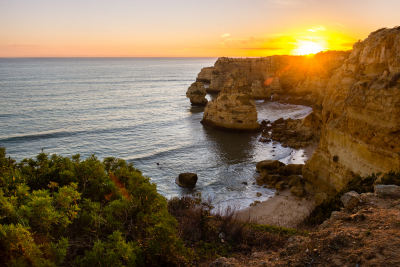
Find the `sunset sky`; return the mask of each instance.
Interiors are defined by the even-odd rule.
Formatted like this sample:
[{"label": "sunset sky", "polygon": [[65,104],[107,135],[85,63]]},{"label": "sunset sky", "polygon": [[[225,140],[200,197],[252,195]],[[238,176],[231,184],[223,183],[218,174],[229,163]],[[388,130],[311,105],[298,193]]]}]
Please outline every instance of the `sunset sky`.
[{"label": "sunset sky", "polygon": [[278,54],[301,54],[314,53],[320,50],[347,50],[352,48],[352,44],[360,39],[365,39],[369,33],[383,27],[391,28],[400,24],[400,0],[215,0],[139,0],[0,0],[0,57],[40,57],[141,56],[218,57],[223,56],[240,57],[263,56]]}]

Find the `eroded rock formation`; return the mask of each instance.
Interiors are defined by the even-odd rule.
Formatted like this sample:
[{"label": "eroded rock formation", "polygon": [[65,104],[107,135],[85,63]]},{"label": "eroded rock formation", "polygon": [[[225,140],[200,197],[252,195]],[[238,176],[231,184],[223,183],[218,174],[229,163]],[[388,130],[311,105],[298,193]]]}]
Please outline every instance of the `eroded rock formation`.
[{"label": "eroded rock formation", "polygon": [[321,140],[317,150],[306,164],[303,170],[304,177],[325,191],[334,191],[341,188],[356,174],[363,175],[400,169],[400,27],[392,29],[381,29],[370,34],[366,40],[355,43],[348,59],[334,73],[327,83],[323,103]]},{"label": "eroded rock formation", "polygon": [[339,67],[348,56],[350,52],[336,51],[317,53],[314,57],[300,56],[272,56],[260,58],[229,58],[223,57],[218,59],[213,67],[203,68],[199,74],[197,80],[209,82],[211,85],[207,88],[207,92],[220,92],[231,75],[239,71],[243,73],[248,83],[250,84],[258,80],[263,82],[263,86],[270,90],[272,94],[284,91],[293,91],[294,87],[299,93],[308,93],[313,92],[314,82],[306,82],[306,79],[317,80],[322,79],[326,82],[330,77],[335,69]]},{"label": "eroded rock formation", "polygon": [[260,125],[257,121],[257,113],[253,96],[250,86],[246,79],[244,78],[243,73],[236,73],[227,80],[222,90],[219,94],[217,98],[207,104],[204,113],[202,123],[206,124],[219,129],[234,131],[255,131],[260,129]]},{"label": "eroded rock formation", "polygon": [[203,67],[197,77],[196,81],[200,82],[209,83],[211,82],[212,72],[213,74],[214,67],[205,67],[204,69]]},{"label": "eroded rock formation", "polygon": [[202,83],[203,82],[194,82],[188,89],[187,93],[186,94],[187,97],[190,98],[190,102],[194,105],[201,106],[205,106],[208,102],[208,101],[205,97],[207,93],[206,94],[206,89]]}]

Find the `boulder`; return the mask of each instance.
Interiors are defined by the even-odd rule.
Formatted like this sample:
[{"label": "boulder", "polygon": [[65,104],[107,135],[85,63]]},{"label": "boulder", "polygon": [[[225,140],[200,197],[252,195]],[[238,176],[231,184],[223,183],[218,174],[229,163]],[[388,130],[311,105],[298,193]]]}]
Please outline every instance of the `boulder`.
[{"label": "boulder", "polygon": [[358,206],[360,203],[361,198],[359,194],[358,193],[354,191],[352,191],[345,193],[341,198],[341,200],[343,204],[346,209],[351,210]]},{"label": "boulder", "polygon": [[287,178],[288,182],[289,181],[288,185],[291,187],[295,186],[296,187],[302,187],[302,178],[300,176],[296,175],[292,175]]},{"label": "boulder", "polygon": [[286,189],[286,187],[287,183],[285,181],[281,181],[277,183],[276,182],[275,189],[281,191],[285,189]]},{"label": "boulder", "polygon": [[271,140],[265,137],[260,137],[259,140],[261,142],[271,142]]},{"label": "boulder", "polygon": [[275,174],[267,176],[269,177],[269,181],[272,182],[276,183],[282,180],[282,176],[278,174]]},{"label": "boulder", "polygon": [[176,182],[179,186],[191,188],[194,188],[197,182],[198,178],[197,174],[193,173],[180,173],[178,177],[176,181]]},{"label": "boulder", "polygon": [[280,169],[281,169],[286,166],[285,164],[277,160],[263,160],[265,161],[258,162],[256,166],[256,171],[259,172],[265,172],[271,174],[275,174],[279,173]]},{"label": "boulder", "polygon": [[374,189],[375,195],[380,196],[386,196],[392,198],[400,198],[400,186],[394,185],[375,185]]},{"label": "boulder", "polygon": [[291,186],[291,192],[294,196],[301,197],[305,196],[306,194],[306,190],[302,187],[293,186],[292,188]]},{"label": "boulder", "polygon": [[277,119],[275,122],[274,120],[274,124],[281,124],[285,122],[286,121],[282,118]]},{"label": "boulder", "polygon": [[330,220],[331,219],[332,220],[336,220],[340,218],[340,214],[341,215],[339,211],[333,211],[331,214]]},{"label": "boulder", "polygon": [[234,258],[232,258],[220,257],[209,265],[209,266],[216,267],[224,267],[239,266],[238,263],[238,261]]},{"label": "boulder", "polygon": [[288,176],[293,175],[302,175],[302,171],[304,164],[289,164],[280,170],[280,174]]}]

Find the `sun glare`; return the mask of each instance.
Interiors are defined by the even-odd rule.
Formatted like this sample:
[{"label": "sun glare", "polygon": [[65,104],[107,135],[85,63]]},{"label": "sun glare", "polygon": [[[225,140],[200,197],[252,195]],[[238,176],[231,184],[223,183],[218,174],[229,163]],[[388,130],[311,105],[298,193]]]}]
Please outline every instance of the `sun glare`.
[{"label": "sun glare", "polygon": [[324,48],[323,45],[320,44],[312,41],[302,41],[298,43],[297,49],[295,49],[295,54],[300,55],[316,54],[316,53],[320,52],[325,49]]}]

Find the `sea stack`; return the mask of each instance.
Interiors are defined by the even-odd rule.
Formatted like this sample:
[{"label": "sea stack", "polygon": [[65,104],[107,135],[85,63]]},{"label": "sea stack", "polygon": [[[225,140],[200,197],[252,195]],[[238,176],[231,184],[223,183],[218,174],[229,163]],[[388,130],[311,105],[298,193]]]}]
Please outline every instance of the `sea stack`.
[{"label": "sea stack", "polygon": [[202,123],[223,130],[244,132],[245,131],[256,131],[260,129],[260,125],[257,121],[257,113],[252,91],[250,85],[241,72],[239,72],[234,74],[227,80],[217,98],[207,104],[204,113]]},{"label": "sea stack", "polygon": [[205,97],[207,93],[206,94],[206,90],[202,82],[194,82],[188,89],[187,93],[186,94],[187,97],[190,98],[190,102],[195,106],[203,106],[207,105],[208,101]]}]

